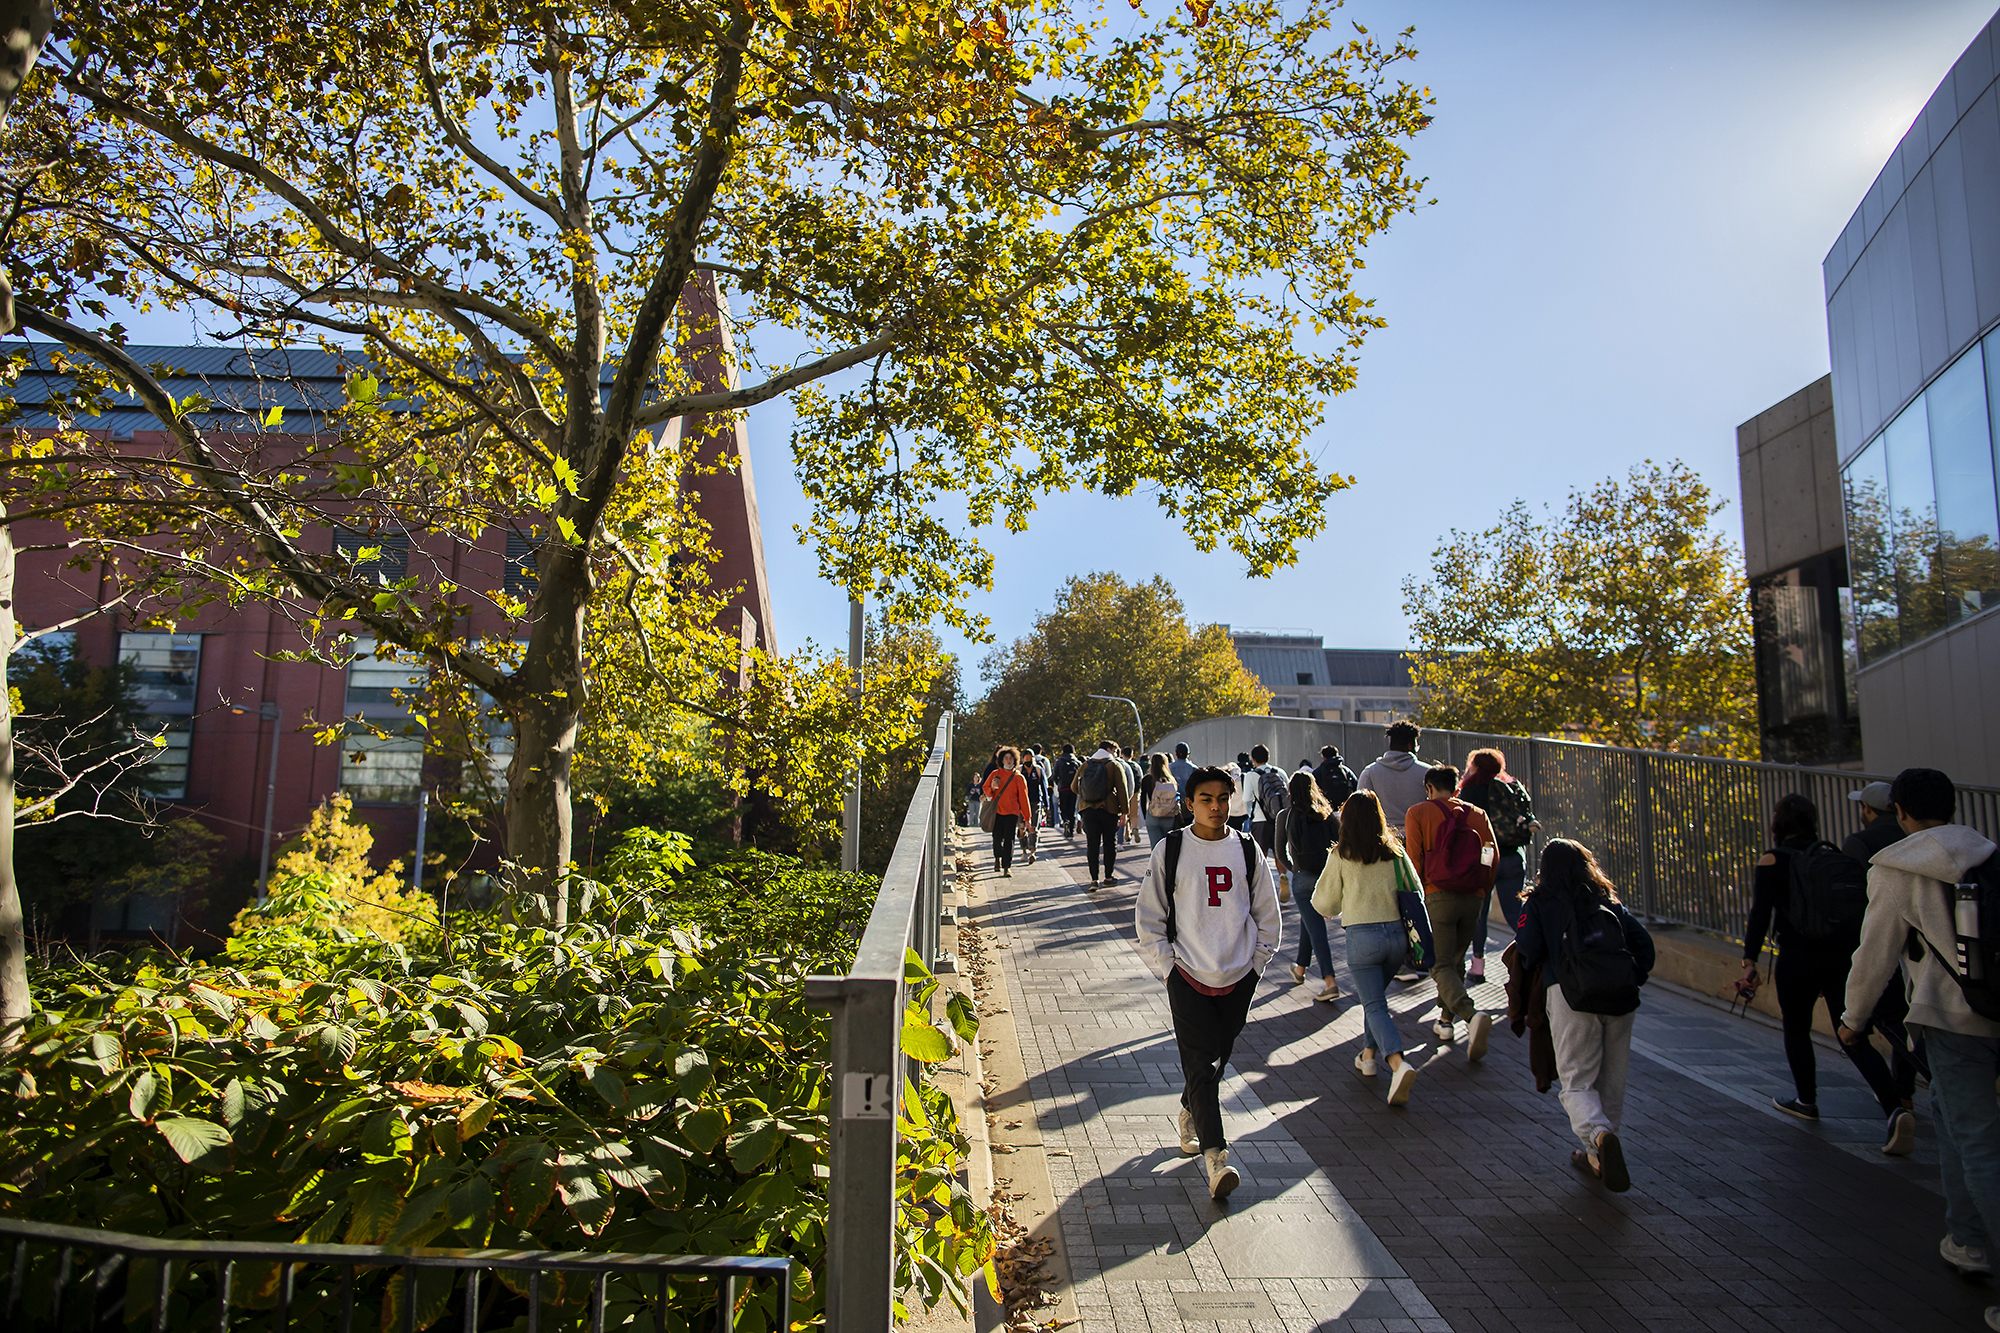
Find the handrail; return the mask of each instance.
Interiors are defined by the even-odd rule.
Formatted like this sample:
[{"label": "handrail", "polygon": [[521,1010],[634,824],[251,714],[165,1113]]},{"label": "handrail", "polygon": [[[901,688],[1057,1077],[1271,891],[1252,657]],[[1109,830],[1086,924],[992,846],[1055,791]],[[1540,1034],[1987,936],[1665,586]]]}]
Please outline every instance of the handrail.
[{"label": "handrail", "polygon": [[[597,1274],[591,1293],[593,1330],[602,1330],[608,1277],[659,1278],[657,1327],[666,1329],[665,1280],[668,1275],[714,1276],[719,1282],[716,1333],[733,1329],[738,1277],[770,1277],[778,1283],[778,1329],[789,1329],[792,1258],[781,1256],[716,1256],[503,1249],[463,1249],[160,1238],[0,1217],[0,1236],[16,1240],[3,1321],[9,1330],[32,1328],[22,1304],[29,1274],[28,1251],[31,1244],[61,1247],[50,1294],[49,1328],[63,1328],[62,1309],[72,1283],[72,1251],[82,1249],[160,1261],[152,1324],[155,1333],[166,1333],[173,1271],[177,1265],[216,1264],[217,1330],[228,1329],[234,1270],[239,1261],[280,1264],[279,1327],[288,1327],[299,1266],[345,1267],[346,1274],[338,1329],[347,1333],[353,1322],[356,1271],[363,1268],[388,1268],[409,1269],[467,1270],[464,1330],[476,1330],[480,1272],[490,1269],[529,1272],[528,1329],[537,1333],[541,1320],[540,1273],[569,1272]],[[87,1329],[97,1327],[101,1297],[117,1276],[111,1265],[101,1265],[95,1274],[74,1274],[88,1301]],[[402,1305],[404,1329],[414,1329],[416,1301],[406,1288]],[[119,1328],[133,1327],[129,1317],[118,1318]]]},{"label": "handrail", "polygon": [[825,1278],[827,1328],[833,1333],[889,1333],[894,1315],[897,1117],[907,1065],[899,1047],[907,992],[906,957],[912,951],[935,971],[952,970],[952,961],[939,950],[951,815],[953,714],[940,717],[932,750],[916,787],[852,965],[844,976],[810,976],[805,983],[807,1004],[831,1013],[830,1175]]}]

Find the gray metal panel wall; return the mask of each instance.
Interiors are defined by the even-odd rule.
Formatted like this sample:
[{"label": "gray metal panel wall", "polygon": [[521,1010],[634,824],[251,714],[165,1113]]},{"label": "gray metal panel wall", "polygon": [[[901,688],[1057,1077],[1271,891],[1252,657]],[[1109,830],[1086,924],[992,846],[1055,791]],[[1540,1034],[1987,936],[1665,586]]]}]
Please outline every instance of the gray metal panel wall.
[{"label": "gray metal panel wall", "polygon": [[2000,320],[2000,93],[1995,86],[1994,26],[1990,22],[1960,57],[1882,170],[1824,261],[1837,434],[1843,457],[1852,456],[1984,330]]},{"label": "gray metal panel wall", "polygon": [[1861,671],[1858,686],[1865,768],[1875,773],[1893,773],[1912,766],[1939,768],[1960,782],[2000,786],[2000,611],[1990,611]]},{"label": "gray metal panel wall", "polygon": [[1816,381],[1739,426],[1737,433],[1746,572],[1751,579],[1799,564],[1845,543],[1830,375]]}]

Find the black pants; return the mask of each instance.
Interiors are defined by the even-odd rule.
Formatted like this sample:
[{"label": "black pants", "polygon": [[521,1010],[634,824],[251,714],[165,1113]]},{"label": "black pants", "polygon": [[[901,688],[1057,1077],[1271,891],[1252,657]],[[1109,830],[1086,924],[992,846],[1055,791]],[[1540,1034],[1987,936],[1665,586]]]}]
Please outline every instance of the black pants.
[{"label": "black pants", "polygon": [[1001,869],[1011,869],[1014,846],[1019,817],[1011,814],[1002,814],[995,817],[993,835],[994,854]]},{"label": "black pants", "polygon": [[1073,790],[1063,790],[1058,793],[1061,823],[1066,834],[1073,835],[1077,824],[1076,795]]},{"label": "black pants", "polygon": [[1103,878],[1110,879],[1115,869],[1117,816],[1114,811],[1098,808],[1087,808],[1079,812],[1086,839],[1086,853],[1091,880],[1099,880],[1100,850],[1103,864]]},{"label": "black pants", "polygon": [[[1782,1017],[1785,1050],[1799,1101],[1816,1105],[1816,1056],[1811,1030],[1815,1008],[1823,998],[1836,1025],[1844,1012],[1846,983],[1852,955],[1836,945],[1825,950],[1805,950],[1794,944],[1775,961],[1774,972],[1777,999]],[[1914,1094],[1915,1070],[1907,1055],[1899,1052],[1895,1072],[1871,1044],[1865,1040],[1841,1047],[1872,1090],[1886,1117]],[[1884,1030],[1893,1043],[1897,1036]]]},{"label": "black pants", "polygon": [[1197,991],[1176,968],[1169,976],[1167,986],[1171,1014],[1185,1081],[1181,1104],[1192,1112],[1202,1149],[1221,1149],[1227,1147],[1219,1105],[1219,1082],[1236,1040],[1244,1027],[1257,984],[1257,974],[1253,969],[1224,996],[1210,996]]}]

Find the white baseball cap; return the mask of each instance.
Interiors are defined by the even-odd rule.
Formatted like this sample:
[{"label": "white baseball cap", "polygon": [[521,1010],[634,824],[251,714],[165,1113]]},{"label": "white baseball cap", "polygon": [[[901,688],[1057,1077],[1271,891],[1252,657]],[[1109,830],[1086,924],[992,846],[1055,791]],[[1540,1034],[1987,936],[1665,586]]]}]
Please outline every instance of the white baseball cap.
[{"label": "white baseball cap", "polygon": [[1893,808],[1891,797],[1891,783],[1878,781],[1867,784],[1858,790],[1847,793],[1846,800],[1862,803],[1881,813],[1889,813]]}]

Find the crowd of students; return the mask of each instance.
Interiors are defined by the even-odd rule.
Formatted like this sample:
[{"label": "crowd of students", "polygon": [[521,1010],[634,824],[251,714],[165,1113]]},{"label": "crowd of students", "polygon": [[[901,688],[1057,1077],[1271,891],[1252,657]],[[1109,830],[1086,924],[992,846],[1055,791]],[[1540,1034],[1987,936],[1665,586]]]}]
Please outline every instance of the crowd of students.
[{"label": "crowd of students", "polygon": [[[1527,1034],[1538,1088],[1555,1085],[1575,1139],[1571,1163],[1617,1192],[1631,1185],[1622,1131],[1635,1012],[1656,959],[1653,943],[1587,846],[1559,837],[1542,843],[1534,885],[1527,885],[1526,850],[1540,829],[1529,793],[1496,749],[1474,751],[1464,769],[1418,760],[1419,728],[1405,721],[1388,728],[1386,752],[1355,775],[1333,746],[1286,775],[1259,745],[1226,764],[1196,767],[1184,744],[1139,764],[1108,738],[1088,756],[1003,749],[969,794],[992,805],[995,864],[1006,874],[1018,830],[1039,825],[1084,835],[1092,891],[1114,882],[1117,850],[1144,832],[1151,849],[1134,910],[1138,948],[1166,990],[1184,1077],[1180,1148],[1203,1158],[1211,1193],[1224,1198],[1238,1184],[1219,1107],[1219,1085],[1261,975],[1280,949],[1284,903],[1301,917],[1292,981],[1319,974],[1316,1002],[1342,999],[1328,922],[1337,920],[1364,1027],[1352,1067],[1365,1080],[1387,1075],[1386,1103],[1409,1104],[1417,1074],[1387,999],[1392,984],[1429,978],[1437,990],[1431,1035],[1476,1061],[1485,1055],[1494,1020],[1471,996],[1484,973],[1491,901],[1496,897],[1515,934],[1504,955],[1510,1025]],[[1803,794],[1781,797],[1771,814],[1771,849],[1756,863],[1738,998],[1754,999],[1767,943],[1794,1091],[1775,1108],[1808,1121],[1819,1118],[1813,1011],[1826,1003],[1842,1047],[1882,1108],[1885,1154],[1908,1154],[1915,1144],[1914,1098],[1920,1076],[1930,1087],[1948,1229],[1939,1254],[1963,1275],[1989,1274],[2000,1213],[2000,848],[1954,819],[1957,792],[1947,774],[1916,768],[1853,792],[1864,826],[1838,847],[1822,839],[1820,812]],[[1985,1320],[2000,1331],[2000,1305]]]}]

